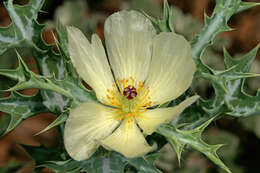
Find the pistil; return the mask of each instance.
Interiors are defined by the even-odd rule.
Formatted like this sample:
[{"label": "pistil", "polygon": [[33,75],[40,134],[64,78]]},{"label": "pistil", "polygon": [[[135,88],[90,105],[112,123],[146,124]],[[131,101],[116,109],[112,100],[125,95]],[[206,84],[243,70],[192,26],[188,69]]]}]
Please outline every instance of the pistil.
[{"label": "pistil", "polygon": [[127,99],[131,100],[137,96],[137,92],[135,87],[133,85],[132,88],[129,84],[126,88],[124,88],[123,94]]},{"label": "pistil", "polygon": [[126,119],[131,119],[137,116],[141,113],[146,111],[152,104],[150,100],[149,93],[150,92],[149,87],[144,87],[144,83],[143,81],[135,82],[135,79],[132,77],[130,77],[129,80],[124,78],[118,81],[116,81],[116,84],[113,84],[113,89],[111,90],[107,90],[108,94],[107,95],[109,102],[104,104],[114,107],[115,110],[119,117],[119,120]]}]

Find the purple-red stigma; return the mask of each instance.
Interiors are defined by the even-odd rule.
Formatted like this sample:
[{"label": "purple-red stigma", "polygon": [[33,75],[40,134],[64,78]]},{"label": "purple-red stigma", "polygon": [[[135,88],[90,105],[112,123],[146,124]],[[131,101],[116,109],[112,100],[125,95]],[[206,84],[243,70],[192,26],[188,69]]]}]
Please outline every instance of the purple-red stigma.
[{"label": "purple-red stigma", "polygon": [[136,97],[137,96],[137,92],[135,87],[131,87],[129,84],[125,89],[124,87],[123,94],[126,98],[130,100]]}]

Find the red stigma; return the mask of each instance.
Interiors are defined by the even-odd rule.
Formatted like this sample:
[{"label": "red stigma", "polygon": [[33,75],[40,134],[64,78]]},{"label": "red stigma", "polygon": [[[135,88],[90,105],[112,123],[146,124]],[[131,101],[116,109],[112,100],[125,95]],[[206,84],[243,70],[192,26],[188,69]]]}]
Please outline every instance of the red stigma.
[{"label": "red stigma", "polygon": [[125,88],[124,87],[123,95],[127,97],[126,98],[130,100],[137,96],[136,88],[135,87],[131,87],[130,85],[128,86]]}]

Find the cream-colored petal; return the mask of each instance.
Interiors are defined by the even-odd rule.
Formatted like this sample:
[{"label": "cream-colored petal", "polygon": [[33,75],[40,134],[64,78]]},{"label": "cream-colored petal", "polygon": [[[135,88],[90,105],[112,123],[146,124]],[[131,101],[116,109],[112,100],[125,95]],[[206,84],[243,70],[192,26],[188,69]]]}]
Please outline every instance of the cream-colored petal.
[{"label": "cream-colored petal", "polygon": [[92,35],[91,44],[88,40],[80,30],[74,27],[67,27],[68,35],[68,46],[70,57],[75,68],[81,78],[93,88],[96,94],[98,99],[102,102],[107,102],[107,89],[112,89],[112,85],[114,82],[110,67],[109,66],[102,43],[98,36],[96,34]]},{"label": "cream-colored petal", "polygon": [[195,72],[196,68],[192,55],[191,48],[188,42],[183,36],[173,33],[167,33],[163,32],[165,33],[161,33],[154,38],[153,45],[153,51],[151,64],[149,74],[145,85],[150,87],[150,92],[149,94],[153,103],[153,105],[157,104],[161,104],[176,98],[186,91],[190,85],[192,81],[194,72]]},{"label": "cream-colored petal", "polygon": [[195,101],[200,97],[196,95],[186,99],[178,105],[174,107],[164,108],[159,108],[151,110],[147,110],[147,111],[141,114],[137,117],[136,116],[136,120],[139,126],[143,129],[143,133],[150,135],[151,134],[155,131],[158,126],[169,121],[173,120],[179,116],[185,108],[186,108],[195,102]]},{"label": "cream-colored petal", "polygon": [[146,141],[143,135],[140,131],[135,122],[134,121],[124,120],[118,129],[109,136],[102,141],[102,144],[105,148],[116,151],[122,154],[126,157],[129,158],[138,157],[143,155],[149,152],[152,148]]},{"label": "cream-colored petal", "polygon": [[70,115],[66,122],[65,126],[64,135],[64,141],[65,147],[70,156],[74,159],[79,161],[81,160],[88,159],[96,150],[99,146],[100,142],[99,141],[105,138],[112,133],[113,130],[119,125],[119,121],[116,120],[116,115],[114,111],[109,108],[97,103],[85,102],[87,103],[83,103],[71,111]]},{"label": "cream-colored petal", "polygon": [[117,80],[121,80],[123,78],[128,78],[133,77],[137,81],[143,81],[146,79],[149,68],[150,60],[151,60],[152,38],[155,36],[156,32],[151,22],[145,17],[140,13],[136,11],[122,11],[115,13],[108,18],[105,23],[105,39],[107,50],[108,56],[114,73]]}]

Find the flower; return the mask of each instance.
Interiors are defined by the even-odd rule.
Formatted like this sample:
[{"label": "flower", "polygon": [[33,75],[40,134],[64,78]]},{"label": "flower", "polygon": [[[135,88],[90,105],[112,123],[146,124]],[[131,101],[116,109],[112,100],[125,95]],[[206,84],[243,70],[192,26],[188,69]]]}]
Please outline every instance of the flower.
[{"label": "flower", "polygon": [[89,158],[97,149],[101,145],[107,149],[119,152],[129,158],[141,156],[149,152],[152,148],[146,141],[144,135],[149,135],[153,133],[159,125],[175,118],[188,106],[195,102],[199,96],[194,96],[187,99],[175,107],[164,108],[148,109],[153,106],[162,104],[176,98],[186,91],[190,85],[196,68],[193,60],[189,43],[181,36],[174,33],[161,33],[157,35],[152,23],[140,13],[133,11],[120,11],[110,16],[105,22],[105,40],[108,59],[101,41],[96,34],[92,35],[91,44],[80,30],[74,27],[67,27],[68,37],[68,48],[72,62],[80,77],[93,88],[100,103],[90,102],[83,103],[71,111],[65,125],[64,138],[65,147],[71,157],[76,160],[83,160]]}]

